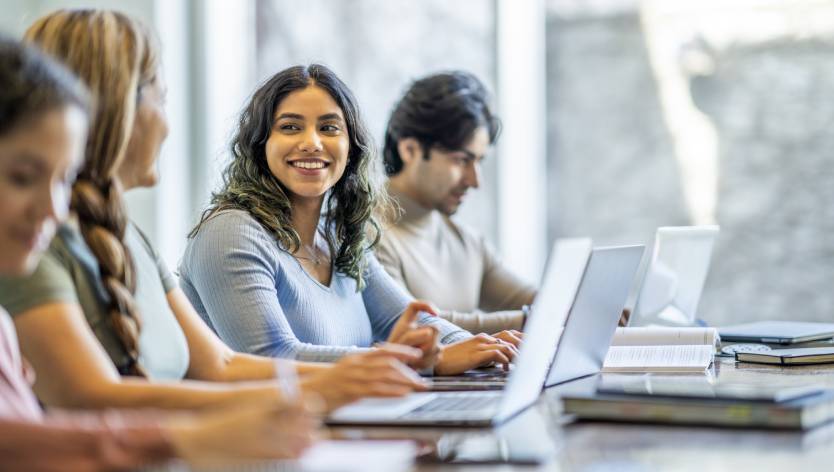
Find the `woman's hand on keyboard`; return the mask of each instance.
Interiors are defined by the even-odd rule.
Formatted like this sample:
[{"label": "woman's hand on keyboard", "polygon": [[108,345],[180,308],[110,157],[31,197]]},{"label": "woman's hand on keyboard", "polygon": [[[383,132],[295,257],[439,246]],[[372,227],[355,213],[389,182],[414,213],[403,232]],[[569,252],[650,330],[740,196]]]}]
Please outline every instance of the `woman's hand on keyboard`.
[{"label": "woman's hand on keyboard", "polygon": [[515,330],[505,330],[498,333],[492,334],[493,337],[501,340],[513,345],[516,349],[520,349],[521,345],[523,341],[523,333],[519,331]]},{"label": "woman's hand on keyboard", "polygon": [[302,391],[306,394],[319,395],[325,406],[325,410],[329,411],[364,397],[395,397],[404,395],[416,390],[421,391],[427,389],[425,381],[412,369],[405,364],[420,360],[422,354],[419,349],[398,345],[383,345],[370,352],[345,356],[331,367],[305,375],[300,382]]},{"label": "woman's hand on keyboard", "polygon": [[443,347],[440,360],[435,369],[435,375],[456,375],[471,369],[495,363],[503,365],[505,370],[509,370],[509,363],[514,360],[518,353],[517,348],[512,344],[495,337],[482,333],[476,335],[469,339],[452,344]]}]

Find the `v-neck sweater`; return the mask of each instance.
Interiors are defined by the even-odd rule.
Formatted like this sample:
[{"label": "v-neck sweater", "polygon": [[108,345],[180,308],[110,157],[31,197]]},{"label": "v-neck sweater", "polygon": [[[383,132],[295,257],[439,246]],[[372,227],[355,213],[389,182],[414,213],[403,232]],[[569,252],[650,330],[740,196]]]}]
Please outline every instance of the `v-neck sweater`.
[{"label": "v-neck sweater", "polygon": [[[179,268],[181,287],[205,322],[233,349],[254,354],[308,361],[333,361],[347,354],[366,350],[376,342],[384,341],[412,298],[390,278],[371,251],[366,252],[367,266],[363,276],[367,287],[358,292],[355,279],[333,269],[330,286],[325,286],[308,274],[297,260],[261,225],[248,212],[241,210],[227,210],[218,213],[205,222],[198,232],[189,242]],[[421,312],[418,318],[418,324],[433,324],[438,328],[442,344],[447,344],[469,338],[469,333],[442,319]]]}]

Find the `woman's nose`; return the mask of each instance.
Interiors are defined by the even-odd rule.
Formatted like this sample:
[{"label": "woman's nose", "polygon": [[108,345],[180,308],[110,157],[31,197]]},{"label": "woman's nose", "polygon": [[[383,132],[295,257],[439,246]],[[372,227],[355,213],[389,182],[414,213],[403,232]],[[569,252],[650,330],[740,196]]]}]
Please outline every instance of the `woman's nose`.
[{"label": "woman's nose", "polygon": [[309,153],[313,153],[318,152],[322,150],[322,143],[319,134],[316,130],[309,130],[303,134],[302,140],[299,144],[299,148],[302,152]]}]

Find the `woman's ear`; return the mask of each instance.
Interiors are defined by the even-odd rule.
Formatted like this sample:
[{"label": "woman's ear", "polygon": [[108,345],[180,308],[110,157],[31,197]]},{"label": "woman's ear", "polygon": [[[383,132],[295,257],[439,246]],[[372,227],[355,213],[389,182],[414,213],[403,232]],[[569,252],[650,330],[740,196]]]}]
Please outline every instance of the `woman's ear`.
[{"label": "woman's ear", "polygon": [[423,158],[423,149],[419,141],[412,137],[399,140],[397,144],[398,152],[403,162],[404,166],[406,166],[415,161]]}]

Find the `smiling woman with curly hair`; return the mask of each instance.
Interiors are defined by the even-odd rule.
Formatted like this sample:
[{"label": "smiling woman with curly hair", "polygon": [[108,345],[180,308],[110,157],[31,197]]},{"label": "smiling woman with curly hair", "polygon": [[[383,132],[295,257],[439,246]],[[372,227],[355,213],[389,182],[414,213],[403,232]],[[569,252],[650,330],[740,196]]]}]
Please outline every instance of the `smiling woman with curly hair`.
[{"label": "smiling woman with curly hair", "polygon": [[[299,87],[304,88],[310,80],[320,89],[335,97],[343,117],[330,117],[331,123],[322,126],[322,150],[311,150],[314,154],[330,150],[325,142],[330,140],[346,146],[347,154],[344,159],[334,163],[322,162],[326,169],[304,169],[299,179],[322,187],[313,190],[314,207],[324,206],[321,236],[327,245],[337,249],[334,264],[339,271],[355,280],[360,289],[364,287],[363,272],[366,262],[363,254],[369,244],[366,240],[366,226],[374,233],[373,245],[379,237],[380,229],[375,217],[375,209],[385,201],[385,191],[373,167],[375,155],[369,134],[363,124],[347,88],[325,67],[313,64],[309,68],[293,67],[275,76],[256,92],[240,118],[239,130],[232,143],[233,159],[224,172],[224,187],[213,195],[212,206],[205,211],[201,223],[189,235],[195,236],[205,221],[224,209],[244,209],[285,248],[303,259],[305,252],[316,250],[313,246],[305,246],[293,224],[293,206],[294,194],[292,174],[281,176],[273,173],[273,163],[268,162],[267,149],[273,125],[272,111],[280,100]],[[296,124],[283,125],[285,134],[297,135]],[[317,179],[315,174],[323,174],[323,178]],[[319,198],[326,192],[326,199]]]},{"label": "smiling woman with curly hair", "polygon": [[[288,68],[266,81],[254,94],[243,111],[231,146],[232,160],[224,173],[224,184],[192,233],[179,270],[184,291],[209,325],[233,348],[252,353],[312,361],[331,361],[351,352],[367,350],[375,342],[386,340],[422,348],[425,357],[413,367],[427,367],[436,352],[437,336],[444,345],[436,373],[457,373],[490,361],[509,362],[516,348],[504,344],[491,347],[452,324],[430,315],[430,306],[414,301],[386,274],[370,250],[380,235],[375,215],[386,195],[375,173],[379,163],[354,98],[347,86],[329,69],[317,64]],[[415,316],[421,328],[395,329],[396,322],[405,313],[410,317]],[[475,354],[487,349],[497,354],[486,361]]]}]

